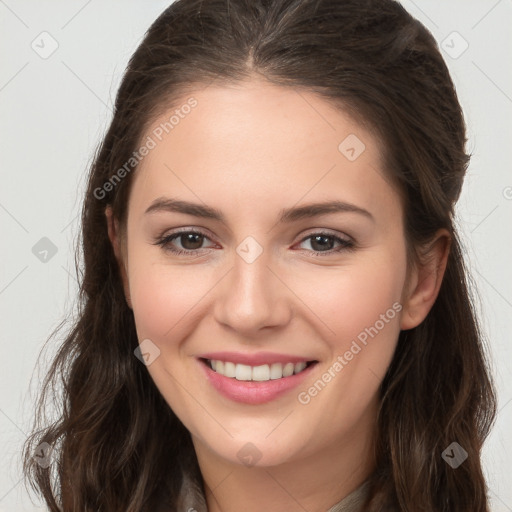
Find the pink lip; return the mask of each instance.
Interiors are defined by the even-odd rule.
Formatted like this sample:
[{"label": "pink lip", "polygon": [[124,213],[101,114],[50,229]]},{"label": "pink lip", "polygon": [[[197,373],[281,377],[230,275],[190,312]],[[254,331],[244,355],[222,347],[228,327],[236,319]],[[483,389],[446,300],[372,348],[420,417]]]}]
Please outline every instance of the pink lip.
[{"label": "pink lip", "polygon": [[198,355],[197,357],[205,359],[227,361],[237,364],[243,364],[251,366],[257,366],[265,364],[280,363],[284,364],[290,362],[295,363],[313,361],[314,358],[307,359],[307,358],[296,356],[269,352],[247,353],[222,351],[220,352],[212,352]]},{"label": "pink lip", "polygon": [[[260,382],[252,381],[240,381],[234,378],[226,377],[214,371],[204,361],[198,359],[199,364],[205,373],[206,377],[215,389],[224,396],[236,402],[244,403],[254,405],[266,403],[275,399],[296,387],[307,378],[316,364],[311,365],[298,374],[278,379]],[[303,358],[296,362],[305,361]],[[217,356],[220,361],[224,359]],[[287,362],[292,362],[288,358]]]}]

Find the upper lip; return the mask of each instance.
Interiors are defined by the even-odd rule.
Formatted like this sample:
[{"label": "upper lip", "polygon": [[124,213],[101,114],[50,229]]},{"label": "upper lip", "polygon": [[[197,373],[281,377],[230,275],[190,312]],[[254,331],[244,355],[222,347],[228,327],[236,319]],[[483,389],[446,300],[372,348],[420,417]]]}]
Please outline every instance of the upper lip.
[{"label": "upper lip", "polygon": [[238,364],[243,364],[251,366],[257,366],[266,364],[281,363],[294,363],[314,361],[316,359],[298,356],[268,352],[247,353],[237,352],[222,351],[220,352],[211,352],[198,355],[197,357],[204,359],[226,361]]}]

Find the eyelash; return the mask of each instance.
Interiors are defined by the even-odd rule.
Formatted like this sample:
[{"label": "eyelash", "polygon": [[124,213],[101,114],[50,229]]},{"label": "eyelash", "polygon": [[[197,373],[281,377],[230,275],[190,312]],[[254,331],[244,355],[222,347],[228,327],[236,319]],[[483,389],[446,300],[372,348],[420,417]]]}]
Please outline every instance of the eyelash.
[{"label": "eyelash", "polygon": [[[177,255],[183,255],[190,256],[195,254],[203,249],[188,250],[184,249],[177,249],[172,247],[171,242],[176,239],[185,234],[191,234],[202,235],[204,238],[209,240],[209,238],[204,232],[193,230],[184,230],[160,238],[155,241],[154,245],[160,245],[164,250]],[[306,250],[312,253],[313,256],[320,257],[327,256],[344,251],[352,251],[355,249],[355,245],[353,241],[341,238],[333,234],[324,232],[316,232],[310,234],[302,239],[299,243],[302,243],[307,240],[319,236],[333,238],[335,242],[339,242],[340,246],[334,249],[330,249],[326,251],[322,251]]]}]

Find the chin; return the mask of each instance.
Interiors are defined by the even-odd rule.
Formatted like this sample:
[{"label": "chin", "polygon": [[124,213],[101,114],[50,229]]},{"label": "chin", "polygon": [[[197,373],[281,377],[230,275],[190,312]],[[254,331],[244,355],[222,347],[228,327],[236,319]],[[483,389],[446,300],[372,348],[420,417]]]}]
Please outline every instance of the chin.
[{"label": "chin", "polygon": [[217,439],[213,439],[208,442],[209,449],[230,463],[248,467],[269,467],[276,466],[290,462],[304,455],[304,451],[303,440],[297,443],[287,434],[285,438],[277,436],[264,434],[262,435],[247,435],[247,433],[243,436],[230,438],[220,445]]}]

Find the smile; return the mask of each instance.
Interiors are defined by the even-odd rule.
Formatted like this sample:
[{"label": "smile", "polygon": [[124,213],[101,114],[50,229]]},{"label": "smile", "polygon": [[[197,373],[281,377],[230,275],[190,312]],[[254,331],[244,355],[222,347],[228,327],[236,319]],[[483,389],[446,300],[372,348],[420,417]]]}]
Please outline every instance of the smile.
[{"label": "smile", "polygon": [[[280,357],[281,362],[276,361],[265,363],[261,355],[252,359],[258,359],[254,365],[244,364],[249,362],[247,356],[245,361],[236,363],[228,360],[227,353],[224,359],[202,357],[196,358],[207,381],[220,395],[232,401],[252,405],[264,404],[285,396],[294,399],[290,392],[304,382],[318,364],[317,360],[308,361],[304,360],[287,361],[288,357]],[[237,359],[245,359],[240,355]]]},{"label": "smile", "polygon": [[275,363],[253,366],[242,364],[237,364],[229,361],[215,360],[211,360],[207,359],[206,361],[210,366],[212,370],[219,374],[229,378],[233,378],[240,381],[252,381],[261,382],[289,377],[300,373],[308,367],[314,361],[293,363],[293,362],[283,363]]}]

